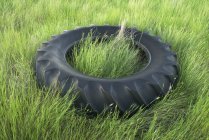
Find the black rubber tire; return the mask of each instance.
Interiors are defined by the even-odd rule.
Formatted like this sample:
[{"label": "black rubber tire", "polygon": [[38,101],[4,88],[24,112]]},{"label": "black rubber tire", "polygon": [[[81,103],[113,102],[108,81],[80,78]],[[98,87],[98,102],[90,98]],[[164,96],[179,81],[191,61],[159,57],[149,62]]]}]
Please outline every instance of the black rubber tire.
[{"label": "black rubber tire", "polygon": [[58,83],[59,86],[62,87],[62,95],[65,95],[72,85],[73,83],[77,83],[75,88],[79,90],[77,102],[78,106],[90,106],[95,112],[99,113],[103,111],[105,107],[114,107],[117,105],[120,111],[124,112],[128,110],[133,106],[147,106],[160,97],[165,95],[177,81],[178,77],[178,66],[176,54],[170,50],[170,46],[162,42],[158,37],[154,37],[146,33],[141,32],[134,28],[125,28],[125,34],[133,36],[135,44],[142,44],[149,59],[148,65],[142,70],[130,76],[116,79],[105,79],[92,77],[82,74],[69,65],[66,59],[66,53],[74,47],[81,39],[86,37],[91,32],[93,33],[92,37],[99,37],[116,35],[120,29],[120,26],[110,26],[95,26],[79,28],[74,30],[66,31],[62,34],[53,37],[50,41],[43,43],[43,47],[38,50],[37,52],[35,68],[38,85],[48,87]]}]

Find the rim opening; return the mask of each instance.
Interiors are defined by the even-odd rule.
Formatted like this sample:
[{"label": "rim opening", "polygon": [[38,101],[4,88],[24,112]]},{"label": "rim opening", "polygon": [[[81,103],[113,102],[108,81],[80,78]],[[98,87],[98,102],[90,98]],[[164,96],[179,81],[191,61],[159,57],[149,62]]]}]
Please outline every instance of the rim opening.
[{"label": "rim opening", "polygon": [[95,38],[89,37],[82,39],[75,44],[67,51],[66,55],[66,59],[69,65],[74,68],[78,72],[88,76],[96,78],[109,79],[118,79],[130,76],[135,74],[138,72],[144,70],[148,66],[150,59],[147,49],[143,45],[138,42],[134,42],[132,38],[123,38],[123,40],[115,41],[116,37],[112,36],[106,37],[108,36],[99,37]]}]

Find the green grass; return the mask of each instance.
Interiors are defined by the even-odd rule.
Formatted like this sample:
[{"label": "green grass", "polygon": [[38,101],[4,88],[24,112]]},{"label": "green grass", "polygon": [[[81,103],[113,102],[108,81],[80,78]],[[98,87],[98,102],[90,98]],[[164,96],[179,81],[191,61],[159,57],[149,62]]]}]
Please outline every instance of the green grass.
[{"label": "green grass", "polygon": [[84,74],[96,77],[105,78],[117,78],[127,76],[133,74],[138,71],[144,66],[146,61],[142,59],[142,49],[140,49],[134,48],[133,42],[131,38],[127,38],[123,37],[119,38],[118,37],[114,38],[112,37],[110,40],[106,41],[103,38],[100,42],[98,38],[94,41],[91,40],[91,36],[89,36],[89,37],[80,43],[73,49],[73,53],[72,58],[68,57],[68,60],[71,65],[76,69]]},{"label": "green grass", "polygon": [[[98,1],[94,0],[84,1],[78,0],[70,1],[62,0],[58,1],[52,0],[30,0],[26,1],[14,0],[0,0],[0,89],[0,139],[89,139],[161,139],[189,139],[193,140],[200,139],[209,139],[209,83],[209,39],[209,24],[208,20],[209,14],[209,0],[204,0],[199,1],[193,0],[128,0],[116,0]],[[76,114],[75,111],[67,97],[61,98],[57,97],[57,91],[52,92],[46,91],[37,87],[31,64],[37,50],[43,41],[48,40],[51,34],[58,34],[67,29],[72,29],[78,26],[86,26],[92,24],[102,25],[106,24],[117,25],[124,19],[127,21],[127,26],[134,26],[143,31],[148,31],[153,34],[161,36],[163,41],[172,45],[172,49],[177,52],[179,63],[181,67],[180,78],[177,88],[171,91],[169,95],[145,111],[141,109],[130,119],[118,119],[116,115],[99,116],[92,119],[87,118],[83,115]]]}]

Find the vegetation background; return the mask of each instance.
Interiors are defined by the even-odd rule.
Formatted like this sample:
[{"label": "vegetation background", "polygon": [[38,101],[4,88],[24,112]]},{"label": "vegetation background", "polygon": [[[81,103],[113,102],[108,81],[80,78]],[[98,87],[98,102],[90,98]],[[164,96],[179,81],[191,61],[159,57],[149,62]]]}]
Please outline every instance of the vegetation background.
[{"label": "vegetation background", "polygon": [[[79,0],[0,0],[0,139],[64,139],[166,139],[188,139],[192,140],[203,139],[209,139],[209,32],[209,0],[203,0],[120,0],[89,0],[87,1]],[[134,26],[143,31],[149,31],[151,34],[161,36],[163,41],[172,45],[172,49],[177,52],[178,57],[181,68],[180,79],[176,89],[170,94],[147,110],[144,111],[140,110],[130,119],[118,119],[116,115],[99,116],[93,119],[89,119],[82,115],[77,114],[71,103],[66,97],[60,98],[53,93],[37,87],[31,64],[37,50],[43,41],[49,40],[51,34],[58,34],[65,30],[73,29],[77,26],[87,26],[92,24],[101,25],[107,24],[118,25],[122,19],[127,19],[127,25],[132,27]]]}]

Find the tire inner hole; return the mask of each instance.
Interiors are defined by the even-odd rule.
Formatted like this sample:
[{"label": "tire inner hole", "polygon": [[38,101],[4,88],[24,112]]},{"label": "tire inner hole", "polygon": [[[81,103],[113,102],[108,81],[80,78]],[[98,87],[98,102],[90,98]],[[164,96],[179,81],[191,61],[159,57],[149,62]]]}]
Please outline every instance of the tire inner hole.
[{"label": "tire inner hole", "polygon": [[103,78],[113,79],[120,78],[132,75],[136,73],[145,68],[148,63],[148,59],[147,52],[146,53],[141,44],[135,43],[131,37],[126,37],[118,38],[114,36],[106,37],[100,37],[92,39],[93,37],[89,35],[85,38],[82,39],[67,51],[66,58],[68,63],[77,71],[81,73],[92,77]]}]

